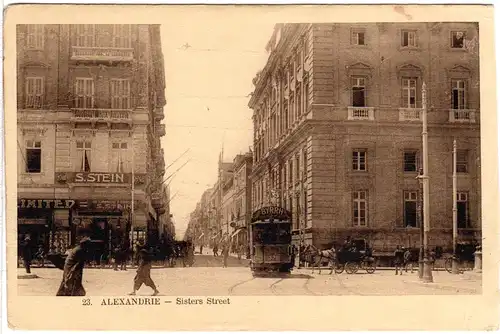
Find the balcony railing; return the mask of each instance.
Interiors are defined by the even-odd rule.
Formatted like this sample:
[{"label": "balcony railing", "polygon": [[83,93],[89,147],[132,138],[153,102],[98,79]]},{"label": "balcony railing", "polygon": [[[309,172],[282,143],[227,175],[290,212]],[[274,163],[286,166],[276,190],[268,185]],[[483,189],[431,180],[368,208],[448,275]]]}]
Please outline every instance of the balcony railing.
[{"label": "balcony railing", "polygon": [[131,122],[131,110],[125,109],[108,109],[86,108],[72,108],[72,121],[81,122],[100,122],[123,123],[127,123]]},{"label": "balcony railing", "polygon": [[348,109],[348,120],[374,120],[374,108],[372,107],[357,107],[349,106]]},{"label": "balcony railing", "polygon": [[450,109],[449,112],[449,122],[456,123],[474,123],[476,122],[475,117],[475,110],[471,109]]},{"label": "balcony railing", "polygon": [[420,121],[421,119],[421,109],[419,108],[400,108],[399,111],[399,120],[402,121]]},{"label": "balcony railing", "polygon": [[104,61],[129,61],[133,60],[133,48],[98,47],[73,46],[72,49],[71,60]]}]

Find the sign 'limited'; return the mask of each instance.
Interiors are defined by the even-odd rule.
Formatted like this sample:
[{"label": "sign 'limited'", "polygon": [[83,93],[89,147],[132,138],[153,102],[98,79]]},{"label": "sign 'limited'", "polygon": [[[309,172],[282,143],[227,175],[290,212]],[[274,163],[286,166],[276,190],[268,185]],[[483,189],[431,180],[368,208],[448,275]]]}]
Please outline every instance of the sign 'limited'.
[{"label": "sign 'limited'", "polygon": [[120,173],[92,173],[78,172],[80,173],[75,173],[73,182],[76,183],[113,183],[117,184],[130,183],[128,175],[130,174]]}]

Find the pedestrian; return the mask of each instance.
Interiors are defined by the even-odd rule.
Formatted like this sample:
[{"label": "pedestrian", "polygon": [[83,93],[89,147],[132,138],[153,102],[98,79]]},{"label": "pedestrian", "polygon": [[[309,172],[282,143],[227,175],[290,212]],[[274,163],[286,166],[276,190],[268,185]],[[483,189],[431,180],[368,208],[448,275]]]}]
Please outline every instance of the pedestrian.
[{"label": "pedestrian", "polygon": [[142,285],[143,284],[150,287],[154,290],[153,295],[154,296],[158,295],[159,293],[155,284],[151,277],[151,273],[152,261],[151,254],[144,248],[139,251],[139,261],[138,266],[137,273],[134,279],[133,290],[129,295],[135,295]]},{"label": "pedestrian", "polygon": [[120,266],[120,270],[127,271],[127,264],[128,250],[128,246],[125,244],[123,244],[119,250],[118,257],[119,255]]},{"label": "pedestrian", "polygon": [[213,250],[214,256],[215,257],[219,256],[218,255],[218,244],[214,244]]},{"label": "pedestrian", "polygon": [[411,272],[412,274],[413,272],[413,267],[412,258],[411,260],[412,255],[410,249],[408,248],[404,250],[404,254],[403,257],[404,261],[403,263],[405,271],[406,273],[408,270],[408,266],[410,266]]},{"label": "pedestrian", "polygon": [[31,264],[33,256],[32,251],[32,246],[31,237],[28,235],[26,235],[23,242],[21,242],[22,254],[22,256],[25,268],[27,274],[31,274]]},{"label": "pedestrian", "polygon": [[80,240],[79,245],[70,250],[64,264],[63,275],[62,281],[56,296],[85,296],[86,292],[82,284],[83,272],[84,265],[87,258],[91,242],[90,238],[85,237]]},{"label": "pedestrian", "polygon": [[200,244],[200,253],[199,251],[200,255],[203,255],[203,244]]},{"label": "pedestrian", "polygon": [[291,269],[295,267],[295,265],[297,249],[295,245],[291,245],[290,248],[291,261],[290,266]]},{"label": "pedestrian", "polygon": [[223,266],[225,269],[228,265],[229,250],[229,244],[228,246],[225,242],[224,245],[222,247],[223,262]]},{"label": "pedestrian", "polygon": [[403,274],[403,270],[402,266],[404,262],[404,252],[398,244],[394,253],[395,274],[396,275],[398,275],[398,269],[400,273],[401,276]]}]

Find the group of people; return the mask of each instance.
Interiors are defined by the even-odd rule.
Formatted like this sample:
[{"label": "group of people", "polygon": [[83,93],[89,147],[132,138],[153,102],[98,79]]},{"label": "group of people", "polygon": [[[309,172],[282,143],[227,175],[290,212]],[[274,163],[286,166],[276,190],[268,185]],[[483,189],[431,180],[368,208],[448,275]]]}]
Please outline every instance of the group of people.
[{"label": "group of people", "polygon": [[[80,240],[79,245],[67,251],[67,256],[64,263],[62,280],[56,295],[59,296],[85,296],[86,292],[82,283],[84,266],[88,258],[88,254],[91,248],[91,238],[85,237]],[[138,247],[138,265],[137,272],[134,278],[133,285],[133,291],[129,294],[134,296],[143,284],[153,289],[153,295],[157,295],[160,293],[151,277],[152,255],[146,246]]]},{"label": "group of people", "polygon": [[[222,256],[223,260],[223,267],[227,267],[228,265],[228,259],[231,252],[232,250],[232,252],[237,254],[238,260],[241,260],[242,256],[245,254],[246,246],[242,244],[238,245],[231,245],[230,243],[226,242],[221,242],[221,244],[215,243],[212,248],[214,257]],[[202,247],[201,245],[200,249],[200,253],[201,253]],[[220,254],[219,252],[220,249]]]}]

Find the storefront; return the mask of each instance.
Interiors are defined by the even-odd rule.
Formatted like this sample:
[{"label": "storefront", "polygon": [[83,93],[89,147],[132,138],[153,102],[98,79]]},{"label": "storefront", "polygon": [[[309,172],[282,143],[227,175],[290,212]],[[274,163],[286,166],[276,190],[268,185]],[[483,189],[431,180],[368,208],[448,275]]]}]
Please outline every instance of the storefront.
[{"label": "storefront", "polygon": [[32,241],[32,246],[35,251],[42,247],[45,252],[51,251],[65,251],[69,246],[71,242],[71,233],[69,225],[71,210],[75,203],[75,200],[65,199],[26,199],[22,198],[18,200],[18,240],[22,241],[28,234]]}]

